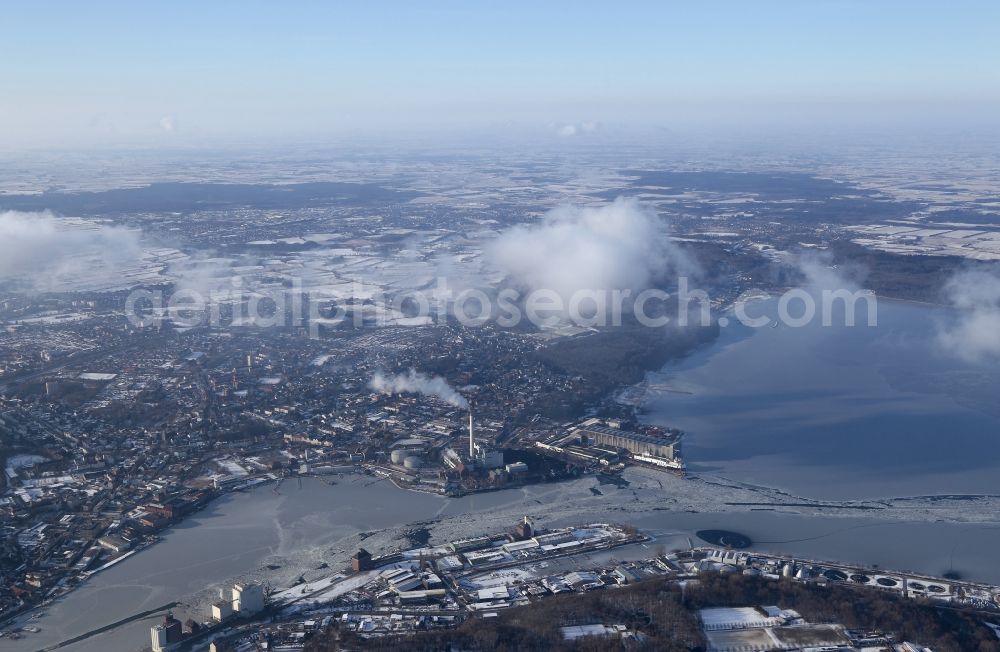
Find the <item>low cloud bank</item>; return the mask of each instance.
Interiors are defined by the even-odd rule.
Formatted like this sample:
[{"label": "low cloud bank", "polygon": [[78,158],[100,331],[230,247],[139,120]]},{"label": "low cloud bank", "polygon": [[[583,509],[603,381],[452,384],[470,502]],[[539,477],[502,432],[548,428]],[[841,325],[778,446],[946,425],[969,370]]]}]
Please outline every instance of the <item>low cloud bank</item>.
[{"label": "low cloud bank", "polygon": [[792,259],[792,265],[804,276],[804,282],[800,285],[804,289],[814,292],[846,290],[852,292],[861,288],[856,278],[863,276],[862,270],[856,267],[849,266],[845,267],[836,265],[833,261],[832,255],[827,252],[806,251],[798,254]]},{"label": "low cloud bank", "polygon": [[967,271],[956,274],[946,284],[944,288],[946,299],[958,312],[956,319],[941,327],[938,333],[938,341],[948,351],[967,361],[976,362],[1000,357],[1000,270],[988,271]]},{"label": "low cloud bank", "polygon": [[123,264],[136,260],[141,252],[138,232],[124,228],[97,223],[61,219],[48,212],[29,212],[8,211],[0,213],[0,280],[20,280],[37,289],[45,289],[59,279],[93,273],[96,267],[111,271]]}]

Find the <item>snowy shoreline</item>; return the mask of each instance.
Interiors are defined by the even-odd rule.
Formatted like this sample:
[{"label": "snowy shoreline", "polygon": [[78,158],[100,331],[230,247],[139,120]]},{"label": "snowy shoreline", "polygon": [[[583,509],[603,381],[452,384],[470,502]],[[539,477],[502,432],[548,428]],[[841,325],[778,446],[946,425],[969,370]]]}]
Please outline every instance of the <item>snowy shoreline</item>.
[{"label": "snowy shoreline", "polygon": [[[625,471],[629,486],[620,490],[607,489],[600,495],[593,495],[588,489],[604,487],[593,477],[518,489],[524,500],[473,512],[439,517],[421,522],[430,530],[431,540],[436,544],[495,531],[504,524],[516,523],[527,511],[540,526],[552,526],[600,520],[628,524],[636,518],[655,514],[698,513],[719,515],[757,513],[771,504],[771,513],[828,519],[866,519],[874,522],[911,523],[1000,524],[1000,497],[967,498],[963,497],[905,497],[875,501],[813,501],[768,488],[739,486],[735,483],[722,484],[722,479],[683,478],[649,469],[635,467]],[[265,581],[278,590],[290,588],[301,576],[308,582],[336,573],[349,564],[350,557],[360,546],[380,554],[408,548],[406,533],[416,524],[409,522],[371,532],[346,533],[334,546],[306,547],[291,554],[269,559],[259,568],[231,579]],[[201,606],[207,609],[216,592],[209,590],[198,596],[189,596],[183,600],[193,607]],[[348,482],[370,478],[360,474],[344,476]],[[622,494],[627,495],[633,500],[622,502]],[[275,570],[267,568],[268,564],[281,566]],[[393,485],[396,491],[409,491]]]}]

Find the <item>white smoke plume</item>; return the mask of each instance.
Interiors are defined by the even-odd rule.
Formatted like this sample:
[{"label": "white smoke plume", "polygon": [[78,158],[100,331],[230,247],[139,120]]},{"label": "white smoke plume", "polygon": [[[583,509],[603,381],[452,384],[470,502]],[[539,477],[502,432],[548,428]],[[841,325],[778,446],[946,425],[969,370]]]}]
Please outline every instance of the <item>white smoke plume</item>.
[{"label": "white smoke plume", "polygon": [[976,362],[1000,357],[1000,271],[965,271],[955,275],[945,285],[945,294],[949,302],[957,311],[957,318],[939,328],[938,342],[948,351],[967,361]]},{"label": "white smoke plume", "polygon": [[368,385],[371,389],[384,394],[411,393],[417,393],[438,398],[449,404],[459,408],[468,408],[468,403],[466,399],[447,383],[445,379],[439,376],[431,377],[411,369],[407,373],[388,377],[380,373],[376,373]]},{"label": "white smoke plume", "polygon": [[629,290],[635,293],[647,288],[670,273],[691,273],[697,268],[694,262],[670,240],[667,227],[653,211],[634,199],[618,198],[613,203],[598,207],[565,206],[551,210],[538,225],[516,226],[504,232],[486,248],[488,260],[522,289],[555,291],[567,305],[576,292],[610,292],[614,290]]},{"label": "white smoke plume", "polygon": [[70,279],[81,276],[112,273],[124,264],[137,260],[141,253],[138,232],[129,229],[87,221],[59,218],[48,212],[30,212],[9,211],[0,213],[0,281],[19,280],[36,289],[50,289],[62,279]]}]

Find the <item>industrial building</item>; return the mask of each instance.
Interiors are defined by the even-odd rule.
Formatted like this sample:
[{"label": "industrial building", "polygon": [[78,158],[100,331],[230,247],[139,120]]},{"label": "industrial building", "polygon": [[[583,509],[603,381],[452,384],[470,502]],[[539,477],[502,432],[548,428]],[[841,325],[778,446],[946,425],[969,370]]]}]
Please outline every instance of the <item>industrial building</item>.
[{"label": "industrial building", "polygon": [[449,469],[456,469],[475,468],[485,470],[499,469],[504,467],[503,451],[476,440],[474,434],[473,418],[471,411],[468,416],[468,449],[467,456],[450,447],[443,451],[442,460]]},{"label": "industrial building", "polygon": [[514,538],[517,541],[524,541],[530,539],[534,536],[534,527],[529,518],[525,516],[522,522],[515,527]]},{"label": "industrial building", "polygon": [[183,639],[182,625],[180,621],[174,618],[171,613],[167,613],[161,623],[151,627],[151,645],[153,652],[164,652],[170,649]]},{"label": "industrial building", "polygon": [[221,622],[227,619],[233,615],[232,603],[230,601],[223,600],[213,603],[211,610],[212,620],[216,622]]},{"label": "industrial building", "polygon": [[468,457],[450,447],[445,449],[442,454],[442,461],[448,469],[478,469],[487,470],[504,468],[503,451],[492,448],[480,442],[476,441],[470,445],[470,451]]},{"label": "industrial building", "polygon": [[255,584],[236,584],[232,590],[232,608],[234,612],[244,616],[252,615],[261,611],[264,609],[264,592],[262,586]]},{"label": "industrial building", "polygon": [[402,466],[408,470],[417,470],[423,466],[422,449],[416,448],[404,448],[396,448],[391,451],[390,458],[392,464],[398,466]]},{"label": "industrial building", "polygon": [[127,541],[120,537],[116,536],[105,536],[98,539],[99,545],[117,554],[127,551],[132,547],[131,542]]},{"label": "industrial building", "polygon": [[351,558],[352,569],[355,573],[369,570],[373,567],[372,560],[372,556],[368,551],[362,548]]},{"label": "industrial building", "polygon": [[529,470],[528,466],[523,462],[514,462],[505,466],[506,471],[513,476],[516,476],[526,474]]},{"label": "industrial building", "polygon": [[495,469],[504,467],[503,452],[497,449],[491,448],[477,441],[473,445],[473,458],[477,467],[484,469]]},{"label": "industrial building", "polygon": [[594,446],[604,447],[616,450],[626,450],[637,460],[665,466],[673,466],[680,463],[680,435],[664,435],[660,436],[622,430],[597,424],[587,424],[577,429],[576,433],[584,442]]},{"label": "industrial building", "polygon": [[213,621],[218,622],[224,621],[235,615],[246,617],[257,613],[263,610],[265,606],[265,592],[262,586],[255,584],[235,584],[231,590],[231,600],[224,599],[211,604],[211,617]]},{"label": "industrial building", "polygon": [[459,540],[451,542],[446,546],[448,550],[454,553],[462,553],[481,549],[490,546],[492,543],[491,537],[486,536]]}]

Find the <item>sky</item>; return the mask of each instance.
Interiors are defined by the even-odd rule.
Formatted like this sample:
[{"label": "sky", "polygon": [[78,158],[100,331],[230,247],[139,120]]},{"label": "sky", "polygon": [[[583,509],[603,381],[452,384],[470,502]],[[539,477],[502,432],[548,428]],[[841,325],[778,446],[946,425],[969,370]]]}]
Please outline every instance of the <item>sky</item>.
[{"label": "sky", "polygon": [[812,125],[995,126],[1000,112],[1000,2],[845,1],[841,0],[630,2],[393,2],[100,2],[8,2],[0,12],[0,148],[132,145],[150,146],[233,141],[264,142],[365,133],[391,137],[419,132],[479,132],[520,129],[557,138],[585,138],[604,129],[742,129]]}]

